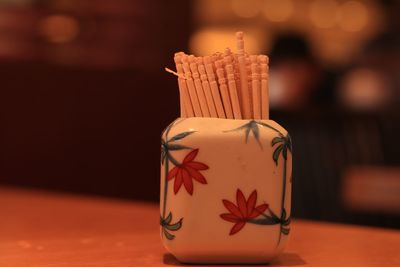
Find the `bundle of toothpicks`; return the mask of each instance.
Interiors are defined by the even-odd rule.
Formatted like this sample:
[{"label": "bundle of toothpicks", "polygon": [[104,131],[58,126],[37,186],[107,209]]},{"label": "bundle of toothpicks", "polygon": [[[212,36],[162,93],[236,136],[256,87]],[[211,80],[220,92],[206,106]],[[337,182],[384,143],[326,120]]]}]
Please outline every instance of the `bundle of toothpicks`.
[{"label": "bundle of toothpicks", "polygon": [[244,49],[244,45],[243,32],[236,32],[237,49],[236,54],[227,47],[223,53],[217,52],[210,56],[198,57],[180,52],[175,53],[174,58],[176,68],[176,72],[166,68],[166,70],[178,76],[178,82],[180,97],[180,101],[181,117],[208,117],[232,119],[269,119],[268,82],[268,64],[269,60],[266,55],[248,55]]}]

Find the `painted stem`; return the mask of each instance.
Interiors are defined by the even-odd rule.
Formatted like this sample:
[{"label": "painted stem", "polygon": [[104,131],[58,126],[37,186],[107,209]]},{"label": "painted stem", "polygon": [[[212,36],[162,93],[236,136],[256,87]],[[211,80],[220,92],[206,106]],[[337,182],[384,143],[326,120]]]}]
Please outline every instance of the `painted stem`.
[{"label": "painted stem", "polygon": [[274,218],[266,216],[268,215],[262,214],[264,217],[265,218],[255,219],[248,220],[249,223],[259,225],[272,225],[281,224],[280,219],[278,218]]},{"label": "painted stem", "polygon": [[[171,152],[167,151],[167,158],[166,156],[167,161],[169,160],[176,166],[182,165],[169,153]],[[168,173],[168,170],[167,171]]]},{"label": "painted stem", "polygon": [[284,136],[283,135],[280,131],[266,123],[260,122],[261,121],[256,121],[256,123],[272,130],[279,134],[280,136]]},{"label": "painted stem", "polygon": [[[281,205],[281,222],[284,222],[285,221],[284,214],[284,205],[285,201],[286,187],[286,166],[287,160],[283,157],[284,158],[283,173],[283,185]],[[282,231],[282,223],[280,225],[279,237],[278,242],[278,246],[279,244],[281,239]]]},{"label": "painted stem", "polygon": [[[165,219],[166,207],[167,198],[168,186],[168,182],[167,180],[169,168],[169,163],[170,157],[169,152],[165,145],[165,150],[166,155],[165,160],[165,169],[164,186],[163,205],[162,217],[163,221]],[[169,132],[172,127],[172,124],[170,124],[167,128],[165,135],[165,142],[167,145],[168,141],[168,136]]]},{"label": "painted stem", "polygon": [[164,187],[163,204],[163,211],[162,216],[163,220],[165,219],[166,207],[167,198],[168,184],[167,178],[168,174],[168,164],[169,162],[168,155],[167,155],[165,163],[165,168]]}]

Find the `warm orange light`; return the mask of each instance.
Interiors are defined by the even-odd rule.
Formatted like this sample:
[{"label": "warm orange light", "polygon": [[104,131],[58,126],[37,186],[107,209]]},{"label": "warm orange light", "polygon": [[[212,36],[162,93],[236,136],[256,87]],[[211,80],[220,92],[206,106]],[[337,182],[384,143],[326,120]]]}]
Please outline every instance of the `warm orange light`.
[{"label": "warm orange light", "polygon": [[263,10],[265,17],[269,20],[275,22],[281,22],[285,21],[290,18],[290,17],[293,13],[294,9],[292,0],[269,0],[265,2]]},{"label": "warm orange light", "polygon": [[260,13],[259,12],[261,5],[261,1],[259,0],[232,0],[231,3],[232,9],[235,14],[240,17],[247,18],[251,18],[256,16]]},{"label": "warm orange light", "polygon": [[337,2],[333,0],[317,0],[312,3],[311,4],[309,10],[309,14],[311,22],[317,27],[320,28],[329,28],[333,27],[336,23],[338,18],[339,11]]},{"label": "warm orange light", "polygon": [[[208,55],[212,54],[218,51],[223,52],[226,47],[230,47],[234,51],[236,51],[236,39],[234,38],[234,34],[237,29],[218,29],[208,28],[196,32],[192,35],[189,42],[189,46],[191,53],[201,56]],[[245,37],[245,46],[246,52],[251,54],[255,54],[260,52],[260,45],[262,45],[259,40],[259,36],[255,36],[253,33],[244,30],[246,34]]]},{"label": "warm orange light", "polygon": [[79,32],[79,25],[76,19],[70,16],[62,15],[53,15],[46,17],[40,21],[39,26],[39,30],[42,35],[50,42],[57,43],[62,43],[69,42],[76,38]]},{"label": "warm orange light", "polygon": [[384,75],[381,73],[371,69],[365,68],[360,68],[349,72],[344,78],[341,85],[338,89],[340,99],[343,103],[345,105],[351,108],[358,109],[371,109],[384,106],[389,101],[390,95],[390,88]]},{"label": "warm orange light", "polygon": [[366,7],[363,3],[356,1],[348,1],[340,6],[340,20],[339,24],[342,29],[346,31],[353,32],[362,30],[366,25],[368,21],[368,11]]}]

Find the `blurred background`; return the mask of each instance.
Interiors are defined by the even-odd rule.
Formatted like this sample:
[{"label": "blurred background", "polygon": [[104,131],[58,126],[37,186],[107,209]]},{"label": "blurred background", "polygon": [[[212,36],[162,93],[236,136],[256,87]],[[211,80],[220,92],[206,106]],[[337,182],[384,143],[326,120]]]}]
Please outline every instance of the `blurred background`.
[{"label": "blurred background", "polygon": [[235,50],[234,31],[241,30],[245,32],[246,49],[251,53],[267,53],[270,57],[270,91],[271,117],[290,131],[294,144],[293,215],[302,218],[396,228],[400,228],[400,143],[397,135],[400,130],[400,3],[394,0],[206,0],[184,1],[94,0],[0,0],[0,184],[158,202],[160,138],[161,130],[179,115],[177,79],[164,71],[164,67],[174,68],[172,53],[181,50],[198,55],[210,54],[229,46]]}]

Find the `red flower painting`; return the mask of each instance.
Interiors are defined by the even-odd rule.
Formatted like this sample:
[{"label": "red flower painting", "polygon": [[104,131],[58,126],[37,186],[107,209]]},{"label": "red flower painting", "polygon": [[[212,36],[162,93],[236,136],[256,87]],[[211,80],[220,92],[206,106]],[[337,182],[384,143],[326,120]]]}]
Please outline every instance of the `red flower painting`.
[{"label": "red flower painting", "polygon": [[176,166],[170,170],[168,174],[167,179],[169,181],[175,178],[174,185],[174,193],[177,194],[183,184],[187,192],[191,195],[193,194],[193,179],[202,184],[207,184],[205,177],[199,171],[206,170],[209,168],[206,164],[199,162],[194,161],[200,149],[194,149],[186,155],[181,164]]},{"label": "red flower painting", "polygon": [[236,234],[238,232],[243,228],[250,219],[253,219],[264,213],[268,209],[269,205],[267,204],[263,204],[256,206],[257,198],[257,191],[255,190],[251,193],[249,197],[246,202],[245,196],[242,191],[238,188],[236,195],[236,199],[237,205],[228,200],[223,199],[223,204],[230,213],[225,213],[220,215],[221,218],[229,222],[235,223],[233,227],[231,228],[230,235]]}]

